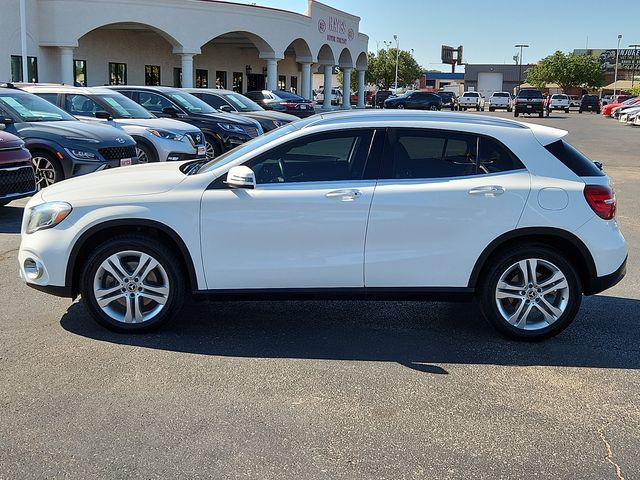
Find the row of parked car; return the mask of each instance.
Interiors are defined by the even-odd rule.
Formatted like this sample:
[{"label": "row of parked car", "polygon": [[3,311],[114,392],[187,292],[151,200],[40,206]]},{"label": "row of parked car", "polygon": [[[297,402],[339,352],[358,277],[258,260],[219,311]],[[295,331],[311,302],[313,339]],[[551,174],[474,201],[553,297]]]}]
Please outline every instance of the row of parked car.
[{"label": "row of parked car", "polygon": [[55,84],[1,84],[0,92],[0,206],[67,178],[111,168],[149,162],[213,158],[253,138],[297,119],[315,114],[313,103],[287,92],[273,91],[248,92],[245,96],[232,91],[216,89],[179,89],[168,87],[129,86],[77,87]]},{"label": "row of parked car", "polygon": [[609,104],[602,108],[602,114],[605,116],[617,119],[618,121],[627,125],[640,126],[640,97],[636,97],[625,95],[620,95]]}]

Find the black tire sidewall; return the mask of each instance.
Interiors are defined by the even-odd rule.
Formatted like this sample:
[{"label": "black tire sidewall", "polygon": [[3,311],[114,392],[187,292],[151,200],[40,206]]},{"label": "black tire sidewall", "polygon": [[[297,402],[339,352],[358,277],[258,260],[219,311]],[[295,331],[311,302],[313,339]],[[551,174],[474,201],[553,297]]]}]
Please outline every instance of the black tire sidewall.
[{"label": "black tire sidewall", "polygon": [[[173,252],[153,239],[136,235],[125,235],[116,237],[101,244],[89,255],[83,267],[80,279],[80,292],[83,300],[95,321],[110,330],[122,333],[140,333],[152,331],[169,321],[181,307],[184,299],[186,279],[180,267],[180,262]],[[140,324],[126,324],[115,320],[108,316],[98,305],[93,293],[93,282],[97,271],[100,265],[105,259],[114,254],[125,250],[135,250],[151,255],[160,263],[167,273],[170,291],[168,299],[162,311],[154,318]]]},{"label": "black tire sidewall", "polygon": [[[551,248],[540,245],[530,245],[521,247],[503,255],[489,259],[490,265],[485,269],[479,290],[479,301],[482,313],[489,322],[502,334],[513,339],[529,341],[540,341],[556,335],[568,327],[578,313],[582,298],[582,289],[578,274],[573,266],[566,260],[562,254]],[[564,312],[559,319],[549,326],[539,330],[531,331],[519,329],[509,324],[501,315],[495,301],[495,290],[500,277],[511,265],[526,258],[537,258],[548,261],[561,270],[565,277],[569,286],[569,302]]]},{"label": "black tire sidewall", "polygon": [[209,134],[205,134],[205,140],[210,144],[211,144],[214,150],[214,158],[216,158],[222,154],[223,152],[224,154],[223,149],[220,145],[218,141],[211,135]]},{"label": "black tire sidewall", "polygon": [[[36,151],[32,153],[32,157],[42,157],[47,159],[52,165],[54,169],[55,173],[55,179],[54,184],[58,183],[65,179],[64,170],[61,163],[53,155],[48,152],[40,150],[41,151]],[[34,170],[35,172],[35,165]]]},{"label": "black tire sidewall", "polygon": [[144,151],[148,159],[146,163],[151,163],[158,162],[158,156],[156,155],[154,150],[144,143],[140,142],[137,142],[136,147]]}]

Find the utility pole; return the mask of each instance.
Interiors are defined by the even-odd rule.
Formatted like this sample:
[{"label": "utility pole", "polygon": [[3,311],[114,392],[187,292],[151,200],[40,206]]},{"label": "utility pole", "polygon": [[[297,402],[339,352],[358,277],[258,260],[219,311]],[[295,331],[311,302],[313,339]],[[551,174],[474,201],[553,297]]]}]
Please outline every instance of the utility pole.
[{"label": "utility pole", "polygon": [[520,48],[519,61],[519,88],[522,83],[522,64],[523,52],[523,48],[527,48],[530,46],[526,44],[519,44],[515,45],[516,48]]},{"label": "utility pole", "polygon": [[397,35],[392,36],[396,42],[396,56],[395,77],[395,87],[397,93],[398,87],[398,76],[399,56],[399,40]]},{"label": "utility pole", "polygon": [[634,86],[635,77],[637,58],[637,48],[640,47],[640,44],[632,44],[628,47],[634,49],[633,61],[632,72],[632,82],[631,87],[633,90]]},{"label": "utility pole", "polygon": [[618,34],[617,39],[617,44],[615,60],[615,64],[614,83],[614,91],[613,96],[615,100],[617,89],[618,67],[619,52],[620,42],[622,38],[622,34]]}]

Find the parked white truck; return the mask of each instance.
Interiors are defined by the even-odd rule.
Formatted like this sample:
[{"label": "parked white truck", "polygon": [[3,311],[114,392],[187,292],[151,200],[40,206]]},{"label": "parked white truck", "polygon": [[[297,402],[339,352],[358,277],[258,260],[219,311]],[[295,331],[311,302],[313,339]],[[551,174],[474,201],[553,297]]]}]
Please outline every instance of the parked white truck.
[{"label": "parked white truck", "polygon": [[478,92],[472,91],[466,91],[459,99],[459,106],[461,110],[466,110],[471,108],[480,111],[484,111],[484,99]]},{"label": "parked white truck", "polygon": [[555,94],[551,96],[551,98],[548,107],[550,111],[555,110],[562,110],[566,113],[569,113],[570,103],[571,102],[569,96],[565,94]]},{"label": "parked white truck", "polygon": [[494,111],[497,109],[504,109],[509,112],[513,111],[512,110],[512,99],[510,93],[506,92],[494,92],[491,96],[489,100],[489,111]]}]

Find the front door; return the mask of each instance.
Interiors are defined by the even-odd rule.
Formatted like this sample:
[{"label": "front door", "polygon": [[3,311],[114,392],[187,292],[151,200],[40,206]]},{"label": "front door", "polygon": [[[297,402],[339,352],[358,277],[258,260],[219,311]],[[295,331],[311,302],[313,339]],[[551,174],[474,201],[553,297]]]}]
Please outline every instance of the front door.
[{"label": "front door", "polygon": [[359,130],[312,134],[281,145],[244,163],[255,171],[257,185],[255,189],[230,189],[223,182],[224,178],[218,179],[203,195],[201,211],[201,242],[208,289],[325,288],[364,287],[364,246],[368,214],[375,186],[376,167],[369,152],[373,136],[373,130]]},{"label": "front door", "polygon": [[519,160],[496,140],[478,135],[440,130],[408,129],[404,130],[390,130],[388,145],[385,149],[382,174],[377,186],[372,204],[366,241],[365,276],[366,287],[466,287],[475,262],[488,244],[498,236],[515,228],[523,211],[530,189],[530,176]]}]

